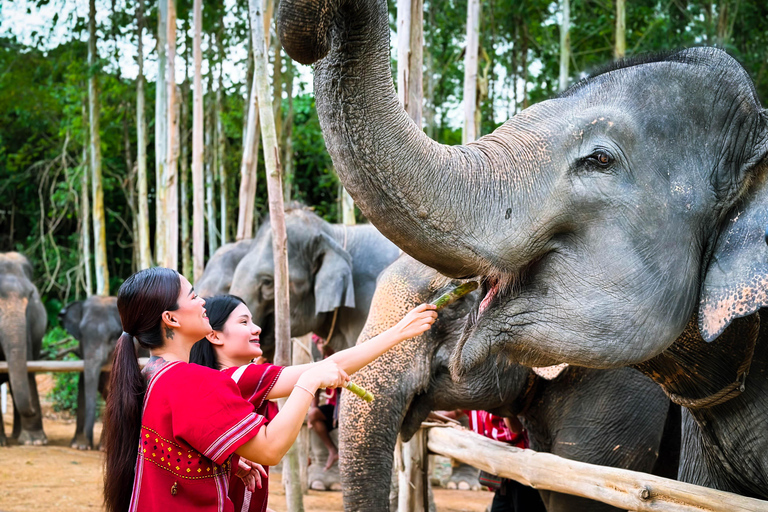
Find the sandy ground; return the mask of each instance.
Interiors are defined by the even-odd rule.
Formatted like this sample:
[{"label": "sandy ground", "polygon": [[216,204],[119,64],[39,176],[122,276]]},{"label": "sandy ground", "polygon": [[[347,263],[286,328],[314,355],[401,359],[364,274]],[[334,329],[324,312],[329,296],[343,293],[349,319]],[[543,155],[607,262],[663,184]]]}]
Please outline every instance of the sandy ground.
[{"label": "sandy ground", "polygon": [[[33,447],[14,445],[0,449],[0,512],[28,512],[32,510],[52,510],[57,512],[101,510],[101,487],[103,458],[100,452],[74,450],[68,447],[75,430],[74,420],[51,413],[50,404],[44,404],[44,428],[50,443],[44,447]],[[492,493],[485,491],[468,491],[435,489],[435,499],[438,512],[484,512],[491,501]],[[343,510],[341,492],[310,491],[304,498],[305,510],[315,512],[337,512]],[[279,473],[271,473],[269,507],[278,512],[285,512],[284,492],[280,483]],[[5,414],[3,418],[6,434],[10,436],[12,425],[12,414]],[[39,387],[41,396],[45,396],[49,388],[49,379],[41,379]],[[95,438],[99,438],[102,426],[99,422],[96,427]]]}]

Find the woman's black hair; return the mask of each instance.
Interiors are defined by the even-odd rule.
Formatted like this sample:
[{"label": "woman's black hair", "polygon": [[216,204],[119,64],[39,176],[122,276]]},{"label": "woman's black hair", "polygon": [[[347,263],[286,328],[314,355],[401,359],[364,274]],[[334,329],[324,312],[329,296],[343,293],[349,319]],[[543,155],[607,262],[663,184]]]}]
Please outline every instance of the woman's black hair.
[{"label": "woman's black hair", "polygon": [[124,331],[117,342],[109,379],[109,393],[107,397],[104,419],[105,470],[104,479],[104,499],[107,512],[123,512],[129,508],[134,479],[141,425],[143,402],[146,384],[140,371],[134,346],[134,338],[141,347],[149,349],[163,347],[161,313],[178,309],[178,299],[181,289],[180,275],[173,269],[158,267],[140,271],[130,276],[118,290],[117,305]]},{"label": "woman's black hair", "polygon": [[[239,297],[228,294],[222,294],[209,298],[205,298],[205,303],[206,313],[210,323],[212,330],[221,332],[226,322],[233,311],[240,305],[246,303]],[[207,338],[201,338],[191,349],[189,362],[215,369],[219,369],[217,356],[214,347]]]}]

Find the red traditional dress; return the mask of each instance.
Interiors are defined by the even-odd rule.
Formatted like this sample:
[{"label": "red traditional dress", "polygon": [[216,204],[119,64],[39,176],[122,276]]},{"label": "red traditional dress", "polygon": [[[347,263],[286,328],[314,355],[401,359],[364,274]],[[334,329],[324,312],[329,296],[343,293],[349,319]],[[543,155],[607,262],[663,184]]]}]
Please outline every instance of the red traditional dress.
[{"label": "red traditional dress", "polygon": [[149,378],[145,395],[141,434],[129,512],[211,511],[234,512],[234,505],[228,497],[231,457],[236,449],[252,438],[265,423],[265,418],[254,411],[253,405],[242,398],[240,391],[232,379],[215,370],[197,365],[176,361],[147,366]]},{"label": "red traditional dress", "polygon": [[[248,400],[257,414],[266,418],[267,422],[272,420],[278,411],[277,404],[265,399],[276,383],[283,367],[267,364],[250,364],[244,366],[225,369],[221,372],[231,377],[240,389],[243,398]],[[229,496],[233,503],[235,512],[264,512],[267,507],[269,478],[262,478],[261,486],[252,493],[247,489],[241,479],[235,475],[237,468],[237,460],[233,457],[232,468],[229,484],[230,485]],[[265,471],[269,473],[269,467],[264,466]]]},{"label": "red traditional dress", "polygon": [[504,422],[503,417],[494,415],[486,411],[474,410],[466,410],[465,412],[469,419],[470,428],[475,432],[492,439],[503,442],[506,442],[520,448],[528,448],[528,439],[525,431],[518,434],[511,431]]}]

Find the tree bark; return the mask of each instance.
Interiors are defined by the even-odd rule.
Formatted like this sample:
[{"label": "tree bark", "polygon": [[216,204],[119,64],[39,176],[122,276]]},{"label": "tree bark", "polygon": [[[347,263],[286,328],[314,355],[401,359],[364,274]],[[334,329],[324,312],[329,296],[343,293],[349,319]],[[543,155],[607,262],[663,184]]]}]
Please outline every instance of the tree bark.
[{"label": "tree bark", "polygon": [[625,4],[625,0],[616,0],[616,15],[615,38],[615,43],[614,54],[615,58],[624,58],[626,51],[625,29],[626,25]]},{"label": "tree bark", "polygon": [[398,96],[401,104],[409,115],[420,128],[422,124],[423,94],[423,0],[398,0],[397,14],[398,18],[397,26],[398,42],[397,77]]},{"label": "tree bark", "polygon": [[167,25],[167,0],[158,0],[158,12],[157,45],[158,61],[156,85],[155,116],[155,160],[156,164],[155,213],[155,261],[159,264],[165,261],[166,247],[166,228],[165,223],[166,205],[166,172],[168,131],[167,120],[167,88],[166,79],[167,55],[166,51]]},{"label": "tree bark", "polygon": [[[217,167],[217,153],[214,144],[216,124],[215,122],[216,110],[215,99],[209,106],[206,113],[207,123],[205,131],[205,146],[212,149],[208,154],[204,161],[205,183],[205,197],[209,259],[213,255],[218,247],[217,240],[217,236],[215,202],[215,188],[214,177]],[[210,99],[213,94],[213,87],[214,73],[211,67],[208,82],[207,92]]]},{"label": "tree bark", "polygon": [[165,268],[178,269],[179,222],[178,205],[178,116],[178,107],[176,97],[175,64],[176,56],[176,11],[175,0],[167,0],[168,17],[167,22],[167,39],[168,47],[166,84],[167,82],[167,145],[166,150],[167,160],[165,172],[166,176],[166,204],[165,221],[167,245],[164,263]]},{"label": "tree bark", "polygon": [[97,77],[95,69],[97,59],[96,44],[95,0],[89,0],[89,26],[88,63],[91,70],[89,78],[89,109],[91,170],[92,174],[93,218],[96,279],[96,294],[103,296],[109,295],[109,274],[107,265],[105,221],[101,169],[101,155],[99,127],[99,106]]},{"label": "tree bark", "polygon": [[558,88],[562,93],[567,87],[568,83],[570,56],[570,0],[562,0],[562,21],[560,29],[560,50],[559,79]]},{"label": "tree bark", "polygon": [[194,276],[192,261],[189,198],[189,134],[188,130],[189,118],[188,100],[190,95],[189,76],[189,51],[190,43],[188,35],[189,21],[186,22],[184,53],[185,77],[181,87],[180,104],[180,124],[179,131],[180,153],[180,183],[181,221],[181,254],[182,274],[186,276]]},{"label": "tree bark", "polygon": [[148,202],[146,149],[147,143],[145,109],[145,87],[144,76],[143,43],[144,15],[143,17],[144,0],[139,0],[136,8],[138,51],[137,61],[138,65],[137,88],[137,159],[138,171],[137,175],[138,229],[139,257],[139,269],[150,268],[151,260]]},{"label": "tree bark", "polygon": [[[249,6],[252,19],[255,77],[257,94],[260,99],[259,107],[262,123],[261,132],[264,143],[264,151],[268,188],[268,198],[272,231],[273,257],[275,269],[274,277],[275,299],[275,364],[286,365],[291,364],[290,318],[287,241],[284,213],[282,179],[274,120],[274,113],[269,91],[266,51],[268,44],[265,34],[272,15],[263,16],[263,8],[259,0],[249,0]],[[303,499],[299,477],[299,469],[297,447],[294,445],[285,457],[283,473],[285,484],[287,509],[292,512],[303,511]]]},{"label": "tree bark", "polygon": [[196,281],[202,276],[204,268],[204,211],[203,158],[204,154],[203,139],[204,119],[201,68],[202,0],[194,0],[193,8],[194,28],[193,58],[194,62],[194,89],[193,122],[192,163],[193,187],[193,256],[194,280]]},{"label": "tree bark", "polygon": [[[227,244],[228,205],[227,202],[227,181],[225,159],[225,145],[226,141],[223,126],[222,114],[223,110],[223,62],[225,57],[223,45],[223,28],[219,32],[217,39],[219,58],[219,62],[218,85],[216,97],[216,102],[217,106],[216,111],[217,150],[218,172],[220,192],[220,229],[221,245]],[[223,26],[223,16],[222,14],[221,25]]]},{"label": "tree bark", "polygon": [[293,106],[293,81],[294,75],[293,60],[289,58],[286,61],[286,70],[285,79],[287,95],[287,110],[282,135],[282,141],[284,178],[284,198],[285,202],[291,202],[293,183],[293,136],[292,138],[294,113]]},{"label": "tree bark", "polygon": [[[87,296],[93,295],[93,286],[91,273],[90,256],[91,252],[90,241],[90,228],[91,222],[89,192],[89,181],[88,177],[90,169],[88,163],[88,158],[89,136],[84,136],[83,147],[83,165],[81,179],[81,200],[80,211],[82,255],[82,261],[84,276],[85,292]],[[83,127],[87,124],[86,106],[83,102],[82,109],[82,113]]]},{"label": "tree bark", "polygon": [[467,27],[467,32],[465,58],[465,67],[463,97],[464,103],[464,124],[462,138],[464,144],[476,140],[478,133],[475,114],[476,108],[479,38],[480,0],[468,0]]}]

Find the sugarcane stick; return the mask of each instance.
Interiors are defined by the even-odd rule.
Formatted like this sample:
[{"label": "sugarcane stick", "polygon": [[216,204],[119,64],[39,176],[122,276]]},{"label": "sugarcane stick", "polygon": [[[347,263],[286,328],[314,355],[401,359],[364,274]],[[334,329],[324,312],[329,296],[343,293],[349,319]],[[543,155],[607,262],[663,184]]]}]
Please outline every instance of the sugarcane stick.
[{"label": "sugarcane stick", "polygon": [[345,385],[348,390],[367,402],[371,402],[374,398],[373,394],[368,391],[362,387],[350,381]]},{"label": "sugarcane stick", "polygon": [[459,285],[451,289],[436,299],[433,303],[438,311],[451,304],[462,297],[475,290],[479,287],[479,283],[475,281],[470,281]]}]

